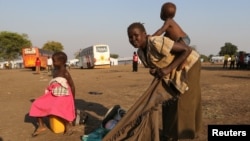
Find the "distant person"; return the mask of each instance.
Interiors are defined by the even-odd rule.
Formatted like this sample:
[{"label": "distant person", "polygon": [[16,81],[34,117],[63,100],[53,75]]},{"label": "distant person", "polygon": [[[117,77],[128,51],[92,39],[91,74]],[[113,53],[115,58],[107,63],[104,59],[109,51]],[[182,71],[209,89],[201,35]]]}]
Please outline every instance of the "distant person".
[{"label": "distant person", "polygon": [[228,57],[228,61],[230,64],[231,60],[231,56]]},{"label": "distant person", "polygon": [[230,68],[231,60],[231,56],[229,56],[227,60],[227,62],[229,65],[229,70]]},{"label": "distant person", "polygon": [[226,54],[224,57],[223,68],[227,68],[228,64],[228,56]]},{"label": "distant person", "polygon": [[177,95],[179,95],[179,99],[170,104],[169,105],[167,101],[163,103],[162,108],[162,118],[163,124],[162,139],[165,140],[177,141],[179,139],[195,139],[201,130],[202,124],[201,90],[200,83],[200,72],[201,68],[200,55],[196,51],[184,44],[177,42],[175,42],[167,37],[152,36],[148,36],[144,27],[142,23],[132,23],[127,29],[128,38],[131,45],[138,49],[137,53],[141,61],[145,67],[150,68],[150,74],[157,78],[162,79],[168,87],[172,88]]},{"label": "distant person", "polygon": [[9,67],[9,63],[8,61],[5,65],[5,68],[7,69],[11,68]]},{"label": "distant person", "polygon": [[36,59],[35,65],[36,67],[36,73],[39,74],[40,74],[41,65],[41,61],[38,56]]},{"label": "distant person", "polygon": [[13,63],[10,62],[9,65],[9,69],[12,69],[13,67]]},{"label": "distant person", "polygon": [[240,68],[239,66],[240,69],[245,69],[244,58],[245,57],[244,53],[241,52],[239,55],[239,64]]},{"label": "distant person", "polygon": [[51,57],[49,55],[47,61],[47,65],[48,69],[47,67],[48,71],[48,72],[52,72],[53,62]]},{"label": "distant person", "polygon": [[138,56],[136,52],[134,52],[133,55],[133,65],[132,63],[133,72],[137,72],[138,70]]},{"label": "distant person", "polygon": [[174,19],[173,19],[176,13],[176,6],[174,3],[168,2],[166,3],[164,3],[161,8],[160,17],[164,22],[164,23],[161,28],[160,28],[151,36],[159,36],[165,33],[164,36],[168,37],[172,40],[178,42],[188,45],[190,44],[190,39],[189,37],[178,24]]},{"label": "distant person", "polygon": [[72,130],[73,123],[72,123],[75,118],[75,106],[74,102],[75,96],[75,88],[74,83],[69,72],[67,70],[65,66],[65,65],[67,61],[67,57],[65,53],[63,52],[57,52],[53,54],[52,58],[55,72],[53,74],[53,78],[49,83],[48,87],[46,89],[44,94],[36,99],[32,104],[30,109],[29,116],[34,117],[36,117],[38,121],[38,127],[32,135],[34,137],[46,131],[48,129],[47,128],[42,118],[51,115],[57,116],[62,119],[65,123],[65,130],[64,134],[69,135],[73,134],[73,128]]},{"label": "distant person", "polygon": [[240,69],[240,65],[239,56],[237,56],[239,55],[235,56],[236,68],[236,69]]},{"label": "distant person", "polygon": [[235,67],[236,57],[233,55],[231,55],[230,68],[231,69],[235,69]]}]

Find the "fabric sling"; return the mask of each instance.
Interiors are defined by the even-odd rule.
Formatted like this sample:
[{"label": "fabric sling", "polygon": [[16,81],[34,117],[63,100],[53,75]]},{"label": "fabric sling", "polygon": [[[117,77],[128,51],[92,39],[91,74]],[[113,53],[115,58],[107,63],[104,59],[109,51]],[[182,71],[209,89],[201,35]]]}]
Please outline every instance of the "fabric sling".
[{"label": "fabric sling", "polygon": [[126,140],[135,141],[158,141],[160,140],[159,135],[159,113],[161,109],[161,104],[164,102],[168,101],[177,97],[175,94],[176,94],[173,89],[168,86],[162,79],[154,78],[154,79],[151,84],[148,88],[143,94],[134,104],[127,112],[112,130],[106,135],[104,137],[102,141],[122,141]]}]

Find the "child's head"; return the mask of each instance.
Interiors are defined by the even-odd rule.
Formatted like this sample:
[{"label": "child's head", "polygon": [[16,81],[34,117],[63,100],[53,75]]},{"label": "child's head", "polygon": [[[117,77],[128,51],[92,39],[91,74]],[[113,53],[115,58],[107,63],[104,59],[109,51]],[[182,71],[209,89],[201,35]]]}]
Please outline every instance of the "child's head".
[{"label": "child's head", "polygon": [[176,5],[174,3],[168,2],[166,3],[165,3],[162,5],[161,12],[160,16],[163,21],[164,21],[168,18],[174,18],[176,11]]},{"label": "child's head", "polygon": [[67,60],[67,55],[63,52],[55,52],[52,56],[53,64],[55,67],[58,66],[64,66],[66,64]]},{"label": "child's head", "polygon": [[143,24],[139,22],[134,22],[136,23],[132,23],[127,29],[127,32],[130,44],[136,48],[142,48],[146,46],[147,40],[147,36],[145,28]]}]

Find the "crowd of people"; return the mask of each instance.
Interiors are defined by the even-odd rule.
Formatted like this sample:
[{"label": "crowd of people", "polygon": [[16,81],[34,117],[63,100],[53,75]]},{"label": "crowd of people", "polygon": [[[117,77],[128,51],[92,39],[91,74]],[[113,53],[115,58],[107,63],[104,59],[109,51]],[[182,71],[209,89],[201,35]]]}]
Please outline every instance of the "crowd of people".
[{"label": "crowd of people", "polygon": [[223,64],[223,68],[226,69],[249,69],[250,67],[250,57],[246,55],[242,54],[241,54],[237,56],[235,55],[225,55],[224,57]]}]

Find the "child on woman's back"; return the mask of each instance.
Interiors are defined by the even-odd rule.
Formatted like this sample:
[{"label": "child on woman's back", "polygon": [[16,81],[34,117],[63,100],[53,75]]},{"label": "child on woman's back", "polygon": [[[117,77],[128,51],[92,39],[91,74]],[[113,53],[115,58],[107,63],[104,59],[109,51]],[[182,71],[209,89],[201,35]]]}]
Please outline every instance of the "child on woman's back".
[{"label": "child on woman's back", "polygon": [[191,44],[190,43],[190,39],[189,37],[175,21],[173,18],[174,18],[176,11],[176,5],[173,3],[169,2],[162,4],[161,12],[160,16],[161,18],[164,22],[163,26],[154,33],[153,36],[159,36],[163,34],[165,32],[164,36],[168,37],[174,41],[186,44],[187,45]]},{"label": "child on woman's back", "polygon": [[43,121],[42,117],[53,115],[58,117],[64,120],[65,122],[65,133],[63,134],[69,135],[73,133],[72,127],[73,125],[72,123],[75,118],[75,106],[74,102],[75,94],[75,87],[72,79],[71,76],[67,70],[65,66],[65,65],[67,61],[67,55],[63,52],[55,52],[52,57],[54,69],[53,78],[49,83],[49,85],[46,89],[44,95],[43,95],[38,98],[32,103],[29,115],[33,117],[36,117],[38,121],[38,127],[34,133],[32,135],[33,137],[38,135],[41,133],[45,132],[47,129],[45,124]]}]

